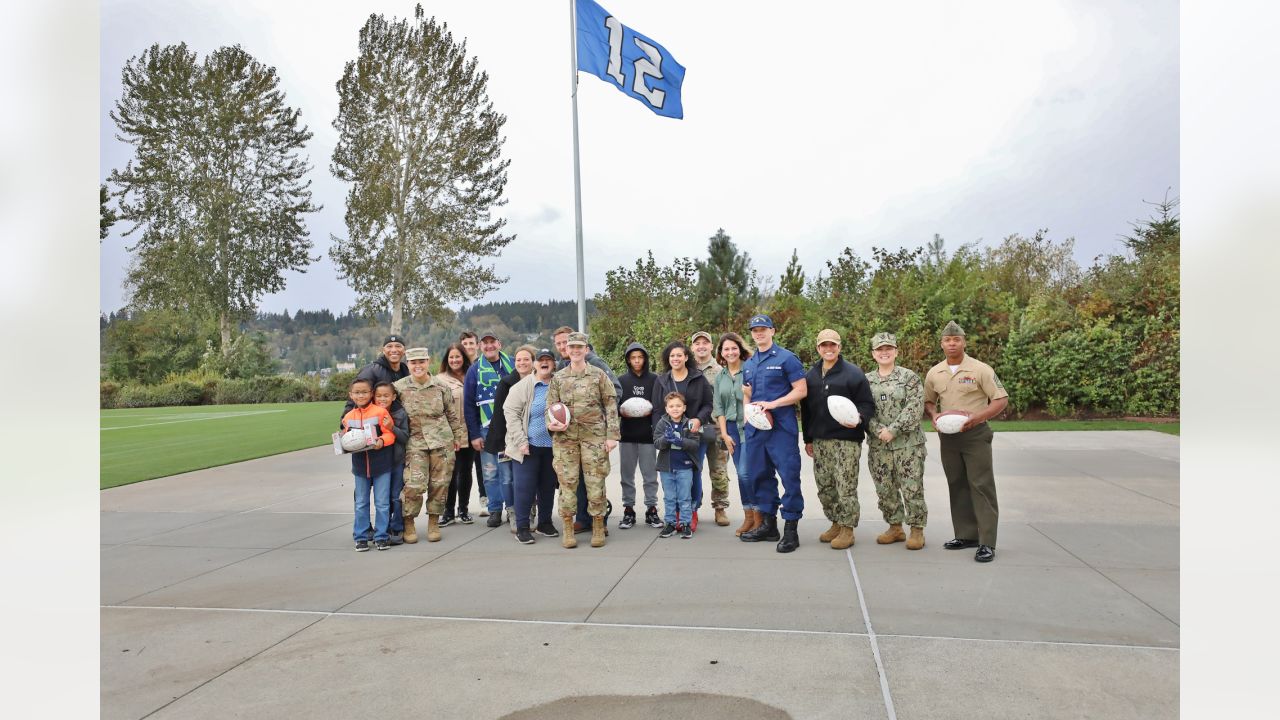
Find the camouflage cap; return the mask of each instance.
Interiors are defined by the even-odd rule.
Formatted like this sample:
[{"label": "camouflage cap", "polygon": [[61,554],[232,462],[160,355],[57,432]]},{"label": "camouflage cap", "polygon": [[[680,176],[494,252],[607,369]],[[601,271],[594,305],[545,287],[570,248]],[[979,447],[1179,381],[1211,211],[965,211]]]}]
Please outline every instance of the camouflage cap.
[{"label": "camouflage cap", "polygon": [[839,346],[841,345],[841,338],[838,332],[832,329],[823,329],[817,334],[816,345],[820,346],[822,344],[826,342],[831,342]]},{"label": "camouflage cap", "polygon": [[586,333],[578,332],[569,333],[566,345],[588,345],[588,336]]},{"label": "camouflage cap", "polygon": [[429,352],[427,348],[423,347],[409,348],[405,353],[405,361],[420,360],[429,360]]},{"label": "camouflage cap", "polygon": [[871,342],[871,351],[880,347],[885,346],[897,347],[896,337],[893,333],[885,332],[880,332],[875,335]]},{"label": "camouflage cap", "polygon": [[690,338],[690,342],[691,346],[698,338],[706,338],[709,342],[714,344],[714,339],[708,332],[704,331],[696,331]]},{"label": "camouflage cap", "polygon": [[942,329],[941,334],[943,337],[950,336],[955,336],[964,337],[966,332],[953,320],[947,323]]}]

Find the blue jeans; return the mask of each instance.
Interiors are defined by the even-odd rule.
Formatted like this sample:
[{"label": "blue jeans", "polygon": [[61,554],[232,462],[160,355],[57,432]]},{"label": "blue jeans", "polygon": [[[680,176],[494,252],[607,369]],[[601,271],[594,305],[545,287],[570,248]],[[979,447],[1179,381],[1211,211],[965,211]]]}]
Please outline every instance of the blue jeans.
[{"label": "blue jeans", "polygon": [[[490,514],[500,513],[504,506],[514,508],[513,470],[511,466],[513,461],[499,462],[498,455],[481,451],[480,455],[483,482],[486,488],[487,508]],[[482,433],[482,438],[487,438],[488,428],[483,428]]]},{"label": "blue jeans", "polygon": [[693,512],[693,505],[691,495],[694,476],[694,471],[692,467],[678,469],[668,472],[660,472],[664,498],[665,522],[676,525],[676,514],[678,509],[681,524],[690,522]]},{"label": "blue jeans", "polygon": [[[354,475],[354,514],[353,537],[354,541],[367,540],[387,540],[389,523],[391,472],[386,472],[371,479],[358,475]],[[372,491],[375,514],[374,527],[370,528],[370,495]]]},{"label": "blue jeans", "polygon": [[402,534],[404,530],[402,493],[404,485],[404,478],[405,464],[397,464],[392,467],[390,483],[390,517],[388,527],[388,532],[396,534]]},{"label": "blue jeans", "polygon": [[514,489],[515,499],[514,510],[517,528],[530,528],[530,510],[536,498],[538,509],[538,518],[540,523],[550,523],[556,512],[553,504],[558,482],[552,463],[552,448],[530,445],[530,453],[522,463],[514,463]]},{"label": "blue jeans", "polygon": [[750,477],[746,469],[745,462],[746,455],[743,451],[742,433],[740,432],[736,422],[726,420],[726,429],[734,441],[734,450],[731,454],[738,482],[741,502],[744,510],[756,510],[754,486],[749,483]]}]

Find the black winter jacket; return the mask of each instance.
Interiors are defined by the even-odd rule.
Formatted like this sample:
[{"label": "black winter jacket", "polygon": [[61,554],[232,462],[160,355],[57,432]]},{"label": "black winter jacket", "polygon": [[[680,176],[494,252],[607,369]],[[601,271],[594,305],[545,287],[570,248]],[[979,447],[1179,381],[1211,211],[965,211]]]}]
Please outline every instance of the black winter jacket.
[{"label": "black winter jacket", "polygon": [[494,399],[493,413],[483,447],[484,451],[496,455],[505,451],[506,423],[504,408],[505,401],[512,387],[518,382],[523,379],[516,370],[501,379],[495,392]]},{"label": "black winter jacket", "polygon": [[[801,415],[804,443],[809,445],[815,439],[832,439],[849,440],[861,443],[864,439],[868,421],[874,415],[875,409],[874,399],[864,372],[855,365],[838,356],[836,363],[824,377],[822,373],[822,360],[818,361],[806,374],[808,394],[801,403]],[[853,400],[860,416],[860,422],[856,428],[847,428],[835,421],[827,407],[828,395],[840,395]]]},{"label": "black winter jacket", "polygon": [[[655,469],[660,472],[671,472],[671,461],[670,457],[673,444],[666,438],[667,430],[674,425],[672,419],[664,412],[655,411],[654,415],[660,419],[653,425],[652,440],[658,451],[656,459]],[[685,415],[681,420],[678,426],[678,431],[682,440],[682,449],[689,457],[693,463],[695,469],[699,467],[698,449],[701,442],[701,434],[692,432],[689,428],[689,416]]]},{"label": "black winter jacket", "polygon": [[406,411],[397,401],[389,411],[394,423],[393,431],[396,437],[396,441],[394,446],[393,461],[396,466],[404,465],[406,448],[411,432],[410,422]]},{"label": "black winter jacket", "polygon": [[[394,383],[398,380],[409,376],[407,362],[402,360],[398,371],[392,369],[389,362],[382,354],[377,359],[359,371],[355,379],[363,379],[368,380],[375,386],[382,382]],[[356,406],[348,397],[343,413],[348,412]],[[391,407],[396,408],[401,407],[398,397]]]},{"label": "black winter jacket", "polygon": [[[691,419],[696,418],[700,420],[703,427],[714,426],[711,417],[713,405],[713,389],[701,370],[688,365],[687,389],[682,393],[686,399],[685,417]],[[663,398],[669,393],[677,390],[675,381],[671,378],[671,371],[658,375],[651,399],[654,409],[651,423],[656,426],[660,418],[665,416],[665,404]]]},{"label": "black winter jacket", "polygon": [[[624,363],[631,352],[638,350],[643,353],[644,361],[641,375],[637,376],[630,368],[629,363],[624,373],[618,379],[622,387],[618,399],[619,407],[627,400],[637,396],[651,401],[658,376],[650,370],[648,353],[642,344],[637,342],[629,344],[623,354]],[[632,443],[653,444],[653,417],[628,418],[620,416],[621,442]],[[654,415],[661,415],[664,409],[655,404]]]}]

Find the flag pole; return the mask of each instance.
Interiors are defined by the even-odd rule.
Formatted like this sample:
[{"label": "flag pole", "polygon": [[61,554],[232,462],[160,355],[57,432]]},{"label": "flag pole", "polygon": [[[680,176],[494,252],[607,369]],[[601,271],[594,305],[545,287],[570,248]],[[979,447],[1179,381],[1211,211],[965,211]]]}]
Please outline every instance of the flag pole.
[{"label": "flag pole", "polygon": [[576,0],[570,0],[571,80],[574,187],[576,236],[576,267],[578,322],[577,327],[579,332],[587,332],[586,323],[583,242],[581,199],[578,124],[577,96],[578,80],[578,67],[576,47]]}]

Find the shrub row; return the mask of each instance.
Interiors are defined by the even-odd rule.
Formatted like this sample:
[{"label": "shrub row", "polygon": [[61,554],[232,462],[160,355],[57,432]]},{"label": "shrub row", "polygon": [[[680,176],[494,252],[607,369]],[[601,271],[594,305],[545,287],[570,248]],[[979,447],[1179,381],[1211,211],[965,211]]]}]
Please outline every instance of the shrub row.
[{"label": "shrub row", "polygon": [[100,382],[100,407],[104,409],[175,406],[305,402],[346,399],[354,372],[341,372],[331,375],[327,381],[316,378],[302,378],[286,376],[265,376],[242,379],[207,378],[203,379],[178,378],[154,385],[132,384],[120,384],[109,380]]}]

